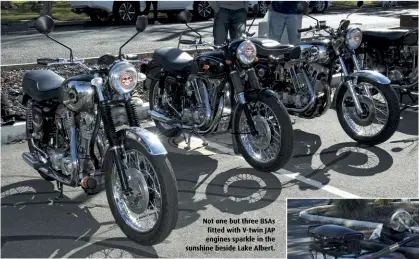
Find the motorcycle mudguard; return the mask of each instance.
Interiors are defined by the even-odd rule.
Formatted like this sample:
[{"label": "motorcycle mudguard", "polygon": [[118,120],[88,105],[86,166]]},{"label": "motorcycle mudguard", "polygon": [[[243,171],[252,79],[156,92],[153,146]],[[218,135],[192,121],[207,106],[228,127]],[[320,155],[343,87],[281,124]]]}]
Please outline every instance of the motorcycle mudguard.
[{"label": "motorcycle mudguard", "polygon": [[[163,155],[167,155],[167,151],[162,143],[158,137],[153,133],[145,129],[138,127],[132,127],[130,128],[125,128],[118,130],[119,134],[128,138],[134,140],[143,146],[148,153],[153,156]],[[110,149],[108,148],[105,155],[102,168],[104,168],[106,161],[110,161],[113,159],[113,155]]]},{"label": "motorcycle mudguard", "polygon": [[[349,75],[353,79],[353,83],[356,84],[363,83],[367,83],[375,86],[379,88],[386,87],[391,87],[390,85],[391,81],[385,76],[380,73],[375,71],[365,70],[361,70],[359,71],[355,71]],[[336,107],[336,103],[337,93],[340,91],[341,87],[347,87],[345,82],[341,82],[338,87],[337,87],[333,97],[332,106],[334,108]]]},{"label": "motorcycle mudguard", "polygon": [[[276,93],[269,89],[264,88],[266,89],[253,89],[249,91],[246,91],[246,98],[247,100],[252,99],[257,99],[259,95],[262,95],[271,98],[273,97],[278,99],[279,103],[279,99]],[[235,154],[240,154],[241,152],[238,148],[238,147],[235,136],[237,132],[234,132],[235,126],[236,125],[232,125],[232,137],[233,149]],[[234,111],[232,121],[232,123],[234,123],[238,112],[237,111],[240,104],[241,103],[237,102]]]}]

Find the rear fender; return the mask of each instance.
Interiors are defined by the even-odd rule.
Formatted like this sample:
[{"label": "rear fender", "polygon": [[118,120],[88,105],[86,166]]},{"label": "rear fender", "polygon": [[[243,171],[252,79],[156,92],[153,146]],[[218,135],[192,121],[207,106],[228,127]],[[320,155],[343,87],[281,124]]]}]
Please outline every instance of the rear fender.
[{"label": "rear fender", "polygon": [[391,81],[385,76],[380,73],[375,71],[365,70],[359,70],[361,71],[356,71],[350,74],[349,78],[345,78],[339,85],[336,89],[336,90],[333,97],[332,106],[334,109],[336,106],[336,102],[337,96],[342,87],[347,87],[347,80],[353,80],[351,81],[355,84],[366,83],[376,86],[377,88],[390,87],[390,83]]}]

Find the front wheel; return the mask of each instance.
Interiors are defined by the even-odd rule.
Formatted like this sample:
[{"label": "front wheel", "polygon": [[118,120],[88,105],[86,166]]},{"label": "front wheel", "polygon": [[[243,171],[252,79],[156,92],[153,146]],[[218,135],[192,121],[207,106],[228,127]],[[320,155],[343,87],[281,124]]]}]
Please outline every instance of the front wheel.
[{"label": "front wheel", "polygon": [[234,117],[234,135],[239,151],[248,163],[254,168],[263,172],[270,172],[275,171],[283,167],[291,159],[293,150],[293,130],[291,121],[285,107],[271,91],[265,90],[265,92],[258,95],[247,95],[248,106],[258,134],[254,136],[250,134],[250,130],[247,121],[242,104],[236,108],[236,113]]},{"label": "front wheel", "polygon": [[361,114],[357,112],[355,106],[351,93],[347,87],[342,86],[337,94],[336,105],[336,110],[339,121],[346,134],[354,140],[361,144],[372,145],[378,145],[388,140],[394,133],[398,127],[400,119],[400,108],[397,96],[394,90],[390,87],[379,87],[366,83],[362,83],[358,85],[354,85],[354,89],[360,102],[363,111]]},{"label": "front wheel", "polygon": [[126,155],[127,168],[126,171],[129,186],[132,190],[132,194],[127,196],[122,192],[120,181],[113,158],[106,162],[105,173],[105,183],[107,198],[111,211],[116,222],[125,235],[132,240],[142,245],[153,245],[161,242],[167,238],[176,225],[178,216],[178,196],[176,179],[172,168],[166,156],[150,156],[142,145],[131,139],[126,139],[124,144]]}]

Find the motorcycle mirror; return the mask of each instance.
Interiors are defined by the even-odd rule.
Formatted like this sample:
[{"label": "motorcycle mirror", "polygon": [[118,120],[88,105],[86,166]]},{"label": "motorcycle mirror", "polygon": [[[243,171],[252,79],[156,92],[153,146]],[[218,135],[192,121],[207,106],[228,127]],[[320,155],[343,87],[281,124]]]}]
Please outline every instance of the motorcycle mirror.
[{"label": "motorcycle mirror", "polygon": [[413,219],[412,217],[406,210],[400,209],[401,210],[397,210],[392,216],[390,220],[390,224],[392,228],[396,231],[402,232],[404,231],[410,226],[411,222]]},{"label": "motorcycle mirror", "polygon": [[254,4],[256,5],[253,5],[252,9],[252,13],[253,17],[257,17],[260,11],[259,4]]},{"label": "motorcycle mirror", "polygon": [[359,8],[363,6],[363,1],[357,1],[357,7]]},{"label": "motorcycle mirror", "polygon": [[298,11],[302,12],[304,14],[308,14],[310,10],[309,11],[309,6],[307,2],[305,1],[300,1],[297,6]]},{"label": "motorcycle mirror", "polygon": [[37,31],[43,34],[48,34],[53,31],[53,30],[55,26],[53,19],[49,16],[47,15],[43,15],[36,19],[35,24]]},{"label": "motorcycle mirror", "polygon": [[148,20],[146,16],[142,15],[143,16],[138,16],[136,23],[136,29],[138,33],[144,32],[148,25]]},{"label": "motorcycle mirror", "polygon": [[191,22],[193,14],[187,10],[183,10],[183,11],[179,13],[177,17],[180,22],[185,23],[186,23],[186,24]]}]

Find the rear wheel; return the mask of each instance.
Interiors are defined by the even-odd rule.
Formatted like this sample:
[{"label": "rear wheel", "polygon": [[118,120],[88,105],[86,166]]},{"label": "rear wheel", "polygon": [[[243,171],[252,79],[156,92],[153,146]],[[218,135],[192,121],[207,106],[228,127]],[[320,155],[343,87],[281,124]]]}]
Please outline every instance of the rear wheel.
[{"label": "rear wheel", "polygon": [[254,168],[260,171],[267,172],[275,171],[283,167],[291,159],[293,150],[293,130],[291,121],[286,109],[281,102],[277,99],[275,95],[268,95],[261,94],[257,95],[249,95],[247,99],[250,112],[258,132],[258,136],[252,136],[246,118],[242,105],[238,105],[234,119],[234,130],[237,134],[234,136],[240,152],[248,163]]},{"label": "rear wheel", "polygon": [[123,1],[119,2],[120,1],[115,1],[114,13],[113,15],[118,22],[125,24],[133,24],[136,20],[139,13],[138,3],[134,2]]},{"label": "rear wheel", "polygon": [[177,185],[173,170],[166,156],[153,156],[149,155],[142,145],[131,139],[126,139],[124,146],[127,157],[127,167],[126,171],[129,186],[132,190],[132,195],[126,196],[122,191],[119,176],[113,159],[107,162],[105,169],[105,182],[107,198],[112,213],[117,224],[127,237],[136,242],[142,245],[153,245],[161,242],[167,238],[176,225],[178,216],[178,194]]},{"label": "rear wheel", "polygon": [[[165,95],[161,96],[159,90],[160,90],[158,81],[155,80],[151,82],[151,87],[149,91],[149,99],[150,111],[154,110],[160,113],[162,113],[166,115],[168,109],[169,108],[164,105],[163,104],[165,96]],[[153,120],[157,128],[160,133],[167,137],[175,137],[180,135],[181,134],[181,130],[179,128],[171,126],[162,122],[155,120]]]}]

